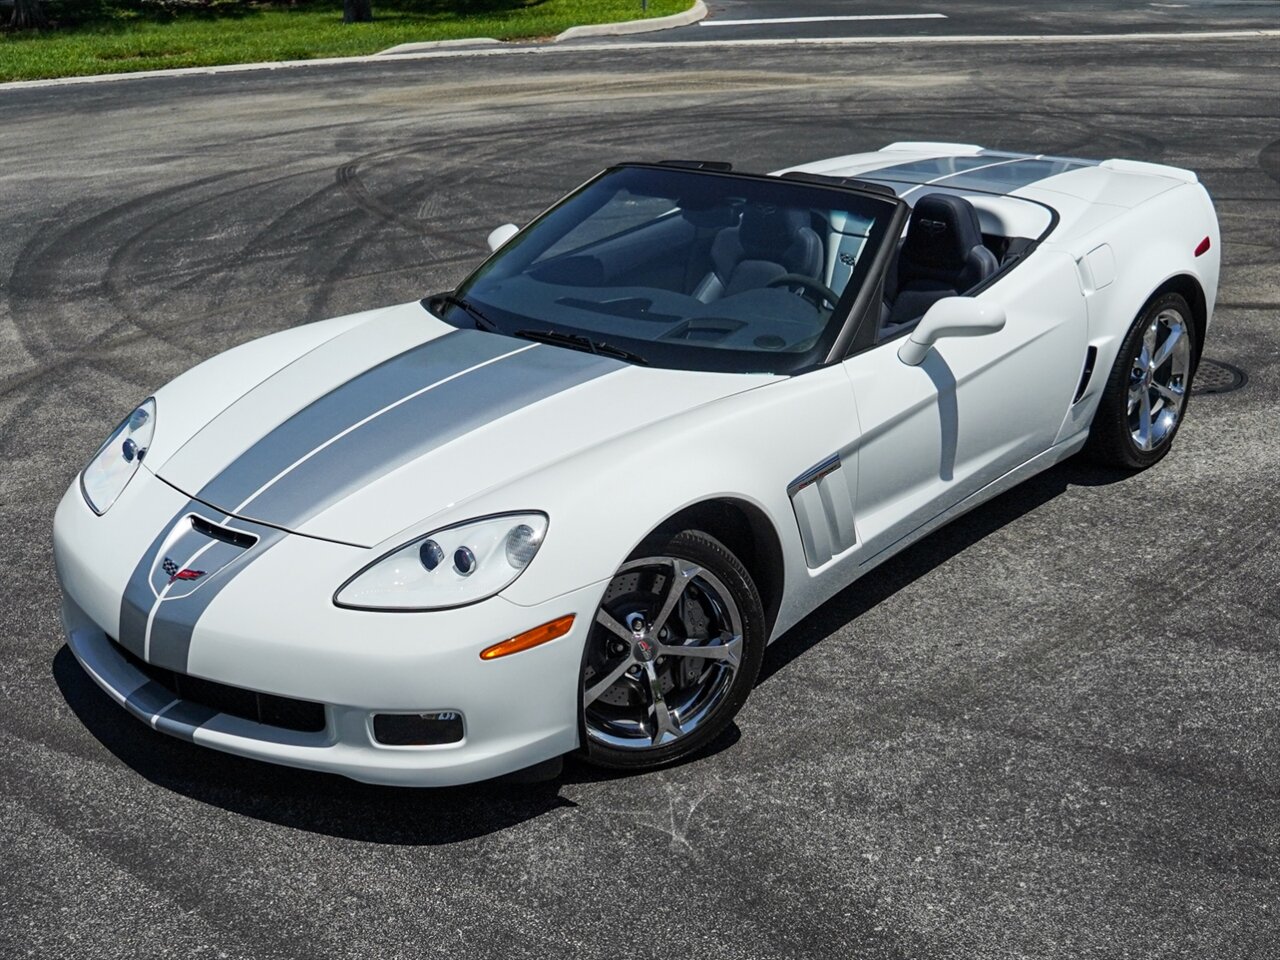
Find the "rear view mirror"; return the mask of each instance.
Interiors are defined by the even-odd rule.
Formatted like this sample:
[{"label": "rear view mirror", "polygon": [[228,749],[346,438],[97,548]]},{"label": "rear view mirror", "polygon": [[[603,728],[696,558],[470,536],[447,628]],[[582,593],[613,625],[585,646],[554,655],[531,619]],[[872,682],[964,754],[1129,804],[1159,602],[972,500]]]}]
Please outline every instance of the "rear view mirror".
[{"label": "rear view mirror", "polygon": [[514,224],[508,223],[495,229],[488,235],[487,242],[489,248],[491,252],[495,252],[503,246],[514,236],[519,232],[519,228]]},{"label": "rear view mirror", "polygon": [[947,297],[934,303],[899,349],[898,354],[903,363],[914,366],[921,364],[936,341],[944,337],[965,337],[982,336],[1002,330],[1006,322],[1005,309],[998,304],[967,297]]}]

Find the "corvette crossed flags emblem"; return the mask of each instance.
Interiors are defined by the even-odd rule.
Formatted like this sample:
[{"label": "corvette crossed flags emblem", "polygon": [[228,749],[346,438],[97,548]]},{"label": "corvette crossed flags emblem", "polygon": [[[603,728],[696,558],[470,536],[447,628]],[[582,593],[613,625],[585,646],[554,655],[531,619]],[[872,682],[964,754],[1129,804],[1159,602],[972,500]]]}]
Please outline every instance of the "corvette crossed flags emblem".
[{"label": "corvette crossed flags emblem", "polygon": [[164,571],[169,577],[168,583],[172,583],[178,580],[191,581],[197,580],[205,575],[205,571],[188,568],[179,569],[178,565],[169,558],[165,557],[162,566]]}]

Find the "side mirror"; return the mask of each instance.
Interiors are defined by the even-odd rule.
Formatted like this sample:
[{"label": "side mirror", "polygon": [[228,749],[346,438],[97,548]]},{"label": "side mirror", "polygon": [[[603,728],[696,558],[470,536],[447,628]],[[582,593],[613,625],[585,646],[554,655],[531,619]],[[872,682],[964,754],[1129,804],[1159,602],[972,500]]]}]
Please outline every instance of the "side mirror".
[{"label": "side mirror", "polygon": [[946,337],[969,337],[986,335],[1002,330],[1007,322],[1004,308],[998,304],[966,297],[948,297],[934,303],[897,352],[902,363],[914,366],[921,364],[937,340]]},{"label": "side mirror", "polygon": [[515,235],[519,232],[519,227],[514,224],[508,223],[495,229],[488,235],[487,242],[489,248],[491,252],[495,252],[503,246]]}]

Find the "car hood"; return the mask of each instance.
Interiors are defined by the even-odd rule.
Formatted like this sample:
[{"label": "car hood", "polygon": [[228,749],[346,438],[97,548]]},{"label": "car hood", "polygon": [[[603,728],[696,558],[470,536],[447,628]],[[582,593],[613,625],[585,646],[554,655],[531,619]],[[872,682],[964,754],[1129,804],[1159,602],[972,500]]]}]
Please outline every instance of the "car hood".
[{"label": "car hood", "polygon": [[[773,380],[778,377],[648,369],[574,350],[449,326],[414,304],[387,310],[297,356],[225,406],[152,471],[175,488],[223,512],[295,532],[361,546],[373,546],[468,499],[616,437]],[[537,509],[540,505],[515,501],[511,509]]]}]

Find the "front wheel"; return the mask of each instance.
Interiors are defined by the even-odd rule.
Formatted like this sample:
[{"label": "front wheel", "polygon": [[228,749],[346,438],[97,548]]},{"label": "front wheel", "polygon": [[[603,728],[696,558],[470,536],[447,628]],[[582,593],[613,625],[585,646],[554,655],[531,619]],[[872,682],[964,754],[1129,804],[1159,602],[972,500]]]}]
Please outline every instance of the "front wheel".
[{"label": "front wheel", "polygon": [[697,752],[723,732],[746,699],[758,675],[766,641],[762,602],[747,570],[722,543],[701,531],[685,531],[661,542],[648,544],[618,570],[605,592],[584,652],[582,679],[584,750],[588,761],[604,767],[642,769],[663,765]]},{"label": "front wheel", "polygon": [[1136,470],[1151,466],[1166,455],[1184,416],[1198,350],[1191,311],[1182,295],[1164,294],[1150,303],[1136,319],[1124,339],[1093,420],[1086,449],[1093,459],[1106,465]]}]

